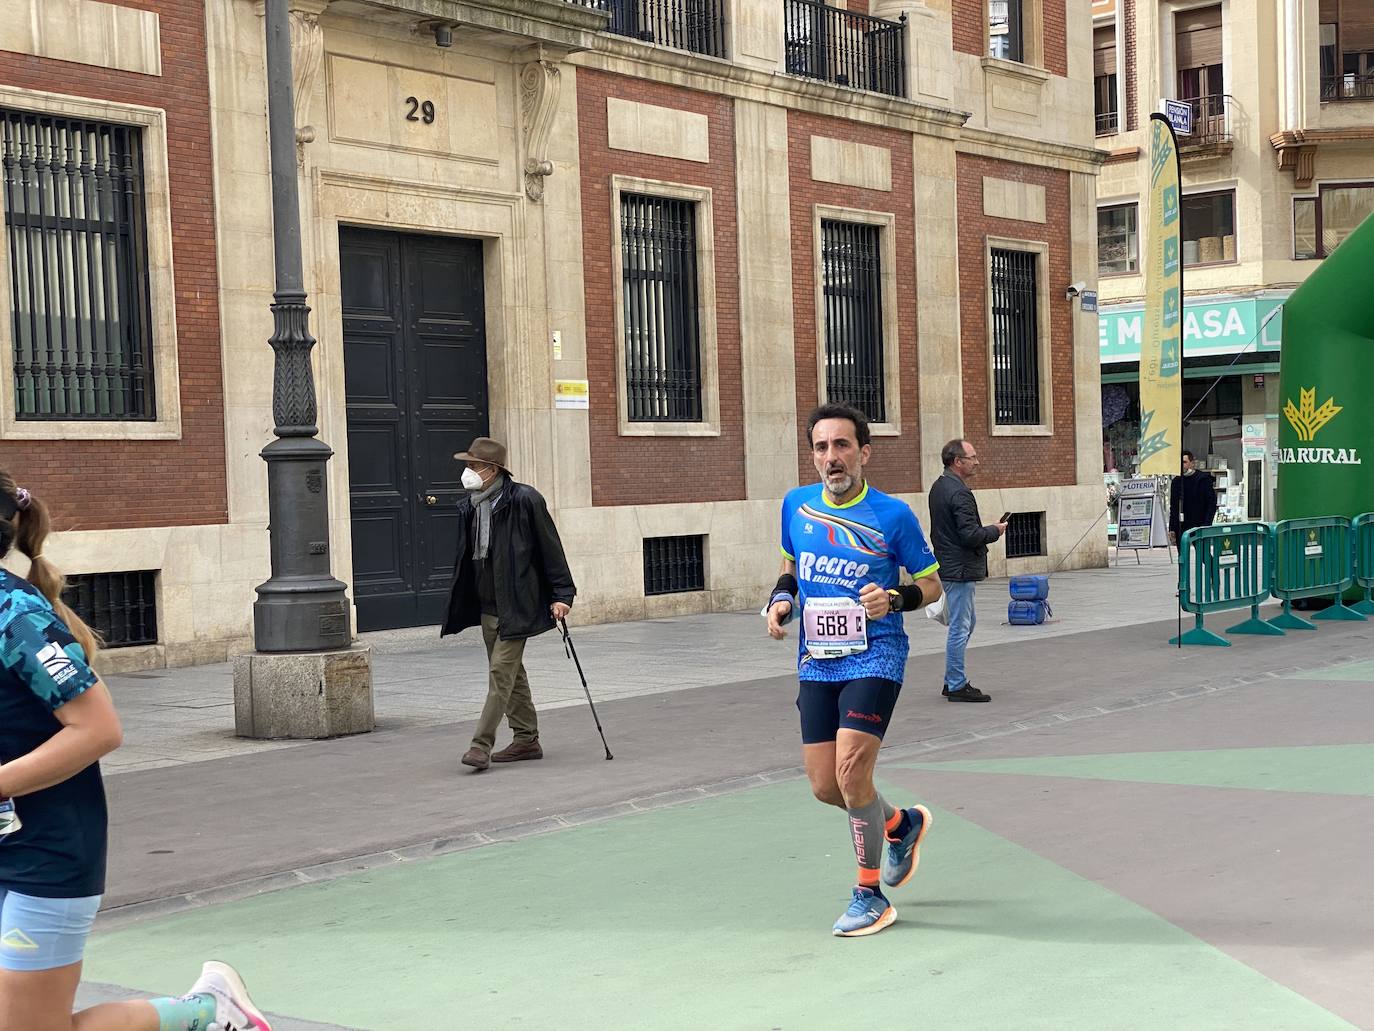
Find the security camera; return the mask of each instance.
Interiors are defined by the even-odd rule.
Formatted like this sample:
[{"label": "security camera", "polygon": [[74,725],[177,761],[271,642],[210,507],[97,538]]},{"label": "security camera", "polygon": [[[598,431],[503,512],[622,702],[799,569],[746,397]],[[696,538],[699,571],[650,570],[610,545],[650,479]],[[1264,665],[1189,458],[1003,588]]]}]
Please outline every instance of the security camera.
[{"label": "security camera", "polygon": [[1086,287],[1086,283],[1082,281],[1077,281],[1066,288],[1066,299],[1070,300],[1077,296],[1079,296]]},{"label": "security camera", "polygon": [[436,23],[432,25],[432,29],[436,45],[441,48],[448,48],[452,46],[453,39],[451,26],[443,23]]}]

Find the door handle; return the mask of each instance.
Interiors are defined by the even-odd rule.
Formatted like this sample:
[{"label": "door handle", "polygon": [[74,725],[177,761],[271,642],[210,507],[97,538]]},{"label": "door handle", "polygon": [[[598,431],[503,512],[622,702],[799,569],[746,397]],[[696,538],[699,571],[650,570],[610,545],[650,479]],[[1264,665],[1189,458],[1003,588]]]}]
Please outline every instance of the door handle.
[{"label": "door handle", "polygon": [[426,506],[433,506],[437,505],[438,501],[437,497],[433,495],[425,495],[424,500]]}]

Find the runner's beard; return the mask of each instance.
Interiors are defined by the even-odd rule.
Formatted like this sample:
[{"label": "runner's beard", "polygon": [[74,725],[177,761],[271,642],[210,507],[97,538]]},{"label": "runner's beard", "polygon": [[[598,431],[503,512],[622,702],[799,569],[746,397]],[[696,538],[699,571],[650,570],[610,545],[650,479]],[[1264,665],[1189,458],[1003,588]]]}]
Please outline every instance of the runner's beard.
[{"label": "runner's beard", "polygon": [[832,497],[837,499],[852,489],[855,483],[854,477],[846,470],[838,470],[834,472],[827,471],[823,478],[823,482],[826,490]]}]

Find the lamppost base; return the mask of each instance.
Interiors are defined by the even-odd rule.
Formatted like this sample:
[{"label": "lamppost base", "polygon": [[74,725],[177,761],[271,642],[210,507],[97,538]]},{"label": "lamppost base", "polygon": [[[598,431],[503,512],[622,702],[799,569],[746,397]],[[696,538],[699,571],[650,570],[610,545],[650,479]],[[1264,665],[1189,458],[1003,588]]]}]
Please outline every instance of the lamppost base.
[{"label": "lamppost base", "polygon": [[253,605],[255,649],[260,652],[332,651],[347,647],[350,642],[349,609],[345,585],[332,577],[271,580],[257,587],[258,596]]},{"label": "lamppost base", "polygon": [[370,732],[375,727],[369,645],[356,645],[338,650],[303,652],[250,652],[233,657],[233,668],[236,735],[258,739],[318,739]]}]

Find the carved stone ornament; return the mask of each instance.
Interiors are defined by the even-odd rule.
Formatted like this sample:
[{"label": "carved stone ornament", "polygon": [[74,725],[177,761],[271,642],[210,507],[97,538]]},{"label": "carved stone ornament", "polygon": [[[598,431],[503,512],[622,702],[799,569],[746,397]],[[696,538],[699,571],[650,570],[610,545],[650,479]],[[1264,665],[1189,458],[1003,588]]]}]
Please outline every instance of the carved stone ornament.
[{"label": "carved stone ornament", "polygon": [[562,84],[560,69],[555,62],[545,59],[541,55],[540,59],[523,66],[520,76],[522,116],[524,130],[526,158],[524,164],[525,192],[530,201],[538,202],[542,200],[544,189],[544,178],[552,174],[554,164],[545,155]]},{"label": "carved stone ornament", "polygon": [[[315,126],[306,123],[315,82],[322,63],[324,48],[324,32],[318,21],[334,0],[288,0],[288,19],[291,39],[293,103],[298,159],[303,160],[303,147],[317,138]],[[256,6],[259,17],[264,15],[264,3],[258,0]]]}]

